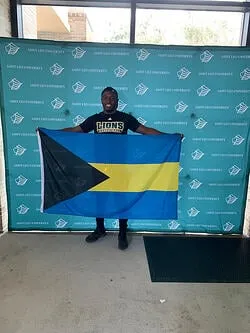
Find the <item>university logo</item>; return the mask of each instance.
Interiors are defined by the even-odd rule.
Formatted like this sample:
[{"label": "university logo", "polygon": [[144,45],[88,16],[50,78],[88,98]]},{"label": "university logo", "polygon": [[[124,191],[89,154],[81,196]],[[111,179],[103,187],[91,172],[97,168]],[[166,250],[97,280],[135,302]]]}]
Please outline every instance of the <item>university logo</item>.
[{"label": "university logo", "polygon": [[200,54],[200,58],[201,62],[205,62],[206,63],[210,61],[213,57],[214,55],[209,51],[207,50],[205,51]]},{"label": "university logo", "polygon": [[54,110],[55,109],[59,109],[66,103],[58,97],[54,99],[51,103],[51,104]]},{"label": "university logo", "polygon": [[150,53],[145,49],[139,49],[141,50],[137,51],[136,55],[138,60],[140,61],[144,61],[149,57]]},{"label": "university logo", "polygon": [[227,204],[232,204],[236,202],[238,198],[234,195],[232,194],[228,195],[225,199]]},{"label": "university logo", "polygon": [[60,164],[56,166],[55,171],[58,171],[56,172],[60,171],[64,171],[66,169],[66,165],[62,163],[60,163]]},{"label": "university logo", "polygon": [[181,224],[177,222],[179,221],[173,220],[168,223],[168,227],[170,230],[174,230],[178,229],[178,228],[180,225]]},{"label": "university logo", "polygon": [[118,229],[119,229],[119,219],[116,219],[116,220],[112,222],[112,224],[113,228]]},{"label": "university logo", "polygon": [[114,73],[116,77],[120,78],[126,75],[127,71],[128,71],[124,66],[120,65],[114,70]]},{"label": "university logo", "polygon": [[214,55],[210,52],[210,51],[206,50],[200,54],[200,58],[201,62],[206,63],[207,63],[212,59]]},{"label": "university logo", "polygon": [[139,149],[135,149],[133,153],[133,155],[137,158],[141,158],[146,155],[145,151],[143,151]]},{"label": "university logo", "polygon": [[207,87],[208,86],[203,85],[197,89],[197,92],[198,96],[205,96],[212,90]]},{"label": "university logo", "polygon": [[27,213],[29,209],[29,207],[28,207],[23,204],[20,205],[20,206],[16,208],[17,212],[19,215],[23,215]]},{"label": "university logo", "polygon": [[20,175],[15,179],[15,183],[19,186],[24,186],[28,180],[27,178],[22,175]]},{"label": "university logo", "polygon": [[64,194],[60,192],[54,192],[53,195],[54,198],[59,201],[62,201],[64,197]]},{"label": "university logo", "polygon": [[55,224],[58,229],[63,228],[68,224],[68,222],[61,218],[59,219],[55,222]]},{"label": "university logo", "polygon": [[147,120],[143,119],[145,118],[139,117],[136,119],[143,125],[145,125],[147,122]]},{"label": "university logo", "polygon": [[117,110],[119,111],[123,111],[127,105],[126,103],[121,100],[120,101],[119,99],[118,104]]},{"label": "university logo", "polygon": [[80,47],[76,47],[72,52],[72,55],[75,59],[79,59],[83,57],[83,56],[86,52],[86,50],[85,50]]},{"label": "university logo", "polygon": [[136,94],[139,95],[144,95],[148,89],[149,88],[142,83],[140,83],[135,89]]},{"label": "university logo", "polygon": [[195,217],[201,212],[194,207],[191,207],[193,208],[190,208],[187,212],[190,217]]},{"label": "university logo", "polygon": [[176,112],[181,112],[181,113],[185,111],[188,107],[189,106],[182,101],[178,102],[175,106],[175,108]]},{"label": "university logo", "polygon": [[192,180],[190,183],[189,181],[189,185],[191,189],[195,189],[195,190],[199,188],[202,184],[198,179],[196,179]]},{"label": "university logo", "polygon": [[200,160],[204,155],[204,154],[201,150],[197,149],[195,151],[191,153],[191,156],[193,160]]},{"label": "university logo", "polygon": [[242,102],[236,106],[235,109],[237,113],[241,114],[245,113],[248,108],[248,106],[243,102]]},{"label": "university logo", "polygon": [[82,123],[84,122],[85,118],[80,115],[78,115],[73,119],[73,123],[76,127],[77,126]]},{"label": "university logo", "polygon": [[205,127],[207,123],[207,121],[202,118],[200,118],[194,122],[194,125],[196,129],[201,129]]},{"label": "university logo", "polygon": [[51,74],[57,76],[61,74],[64,69],[64,68],[57,63],[56,63],[50,67],[50,70]]},{"label": "university logo", "polygon": [[13,148],[13,151],[16,156],[20,156],[23,155],[26,150],[26,148],[25,148],[18,144],[18,145]]},{"label": "university logo", "polygon": [[87,181],[81,177],[76,177],[75,182],[75,186],[81,188],[86,185]]},{"label": "university logo", "polygon": [[19,87],[21,87],[23,83],[18,80],[15,78],[13,78],[8,84],[9,88],[12,90],[17,90],[21,88]]},{"label": "university logo", "polygon": [[227,232],[231,231],[234,227],[236,225],[234,225],[230,222],[226,222],[223,226],[223,230]]},{"label": "university logo", "polygon": [[182,79],[183,80],[187,78],[188,78],[188,76],[192,73],[186,68],[184,67],[180,69],[177,73],[177,75],[178,79]]},{"label": "university logo", "polygon": [[21,47],[19,47],[13,43],[12,42],[10,43],[9,44],[5,46],[5,50],[7,53],[7,54],[11,55],[15,55],[18,51],[20,48]]},{"label": "university logo", "polygon": [[249,80],[250,78],[250,68],[245,68],[241,73],[240,71],[240,76],[241,80]]},{"label": "university logo", "polygon": [[24,118],[22,115],[17,112],[15,113],[10,117],[13,124],[20,124]]},{"label": "university logo", "polygon": [[237,136],[236,134],[236,136],[232,138],[232,144],[235,145],[239,145],[245,140],[242,136],[238,134]]},{"label": "university logo", "polygon": [[228,169],[229,174],[232,176],[234,176],[238,174],[241,170],[242,169],[237,166],[237,165],[233,165],[232,167]]},{"label": "university logo", "polygon": [[78,94],[82,92],[86,87],[82,82],[78,81],[73,85],[72,84],[72,88],[74,92],[74,93],[78,93]]}]

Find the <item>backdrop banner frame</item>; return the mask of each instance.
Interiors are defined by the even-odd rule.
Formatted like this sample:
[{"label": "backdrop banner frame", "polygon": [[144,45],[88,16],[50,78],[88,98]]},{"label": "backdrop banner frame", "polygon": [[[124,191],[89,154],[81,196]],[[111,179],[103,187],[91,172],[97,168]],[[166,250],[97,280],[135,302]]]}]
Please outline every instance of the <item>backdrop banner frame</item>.
[{"label": "backdrop banner frame", "polygon": [[[9,231],[83,231],[93,229],[96,221],[92,218],[71,216],[42,214],[40,210],[41,198],[41,185],[39,152],[35,129],[39,127],[57,129],[77,125],[90,115],[101,111],[100,92],[107,86],[112,86],[119,91],[119,110],[130,113],[138,119],[141,123],[168,133],[183,133],[185,137],[182,143],[182,148],[179,177],[178,220],[129,220],[129,228],[134,231],[161,232],[181,232],[225,234],[242,234],[247,192],[247,180],[249,172],[249,151],[250,67],[249,69],[250,48],[242,47],[208,47],[113,44],[78,42],[62,42],[6,38],[0,38],[0,105],[3,127],[9,219]],[[118,220],[108,219],[106,229],[117,230],[119,225]]]}]

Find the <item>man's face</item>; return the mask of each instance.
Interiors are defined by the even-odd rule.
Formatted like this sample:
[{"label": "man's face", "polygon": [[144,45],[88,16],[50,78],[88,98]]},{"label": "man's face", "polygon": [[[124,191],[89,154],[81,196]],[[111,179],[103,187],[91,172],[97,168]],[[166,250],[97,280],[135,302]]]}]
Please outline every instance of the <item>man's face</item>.
[{"label": "man's face", "polygon": [[101,101],[103,106],[103,110],[106,112],[112,112],[116,110],[118,105],[118,100],[115,93],[114,93],[110,91],[106,91],[102,96]]}]

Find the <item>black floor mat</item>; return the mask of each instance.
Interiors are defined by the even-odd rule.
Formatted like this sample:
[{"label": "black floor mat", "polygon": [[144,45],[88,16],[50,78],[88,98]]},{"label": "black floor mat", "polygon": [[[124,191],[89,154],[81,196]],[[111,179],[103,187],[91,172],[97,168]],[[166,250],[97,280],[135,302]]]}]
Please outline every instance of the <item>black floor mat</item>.
[{"label": "black floor mat", "polygon": [[237,238],[201,237],[155,236],[145,236],[144,241],[149,267],[152,282],[204,282],[211,283],[213,282],[250,283],[250,239]]}]

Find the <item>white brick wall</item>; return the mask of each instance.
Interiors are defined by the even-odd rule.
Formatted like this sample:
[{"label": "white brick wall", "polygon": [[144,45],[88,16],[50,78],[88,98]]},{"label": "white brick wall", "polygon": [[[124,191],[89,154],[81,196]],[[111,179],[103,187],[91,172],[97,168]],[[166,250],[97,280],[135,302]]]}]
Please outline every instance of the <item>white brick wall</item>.
[{"label": "white brick wall", "polygon": [[[0,231],[2,230],[6,230],[7,228],[7,201],[6,197],[5,180],[4,156],[3,151],[3,144],[2,133],[1,120],[0,123]],[[10,21],[9,4],[9,0],[0,0],[0,36],[2,37],[6,37],[11,36],[11,26]]]},{"label": "white brick wall", "polygon": [[9,10],[9,0],[0,0],[0,36],[3,37],[7,37],[11,35],[10,15]]}]

